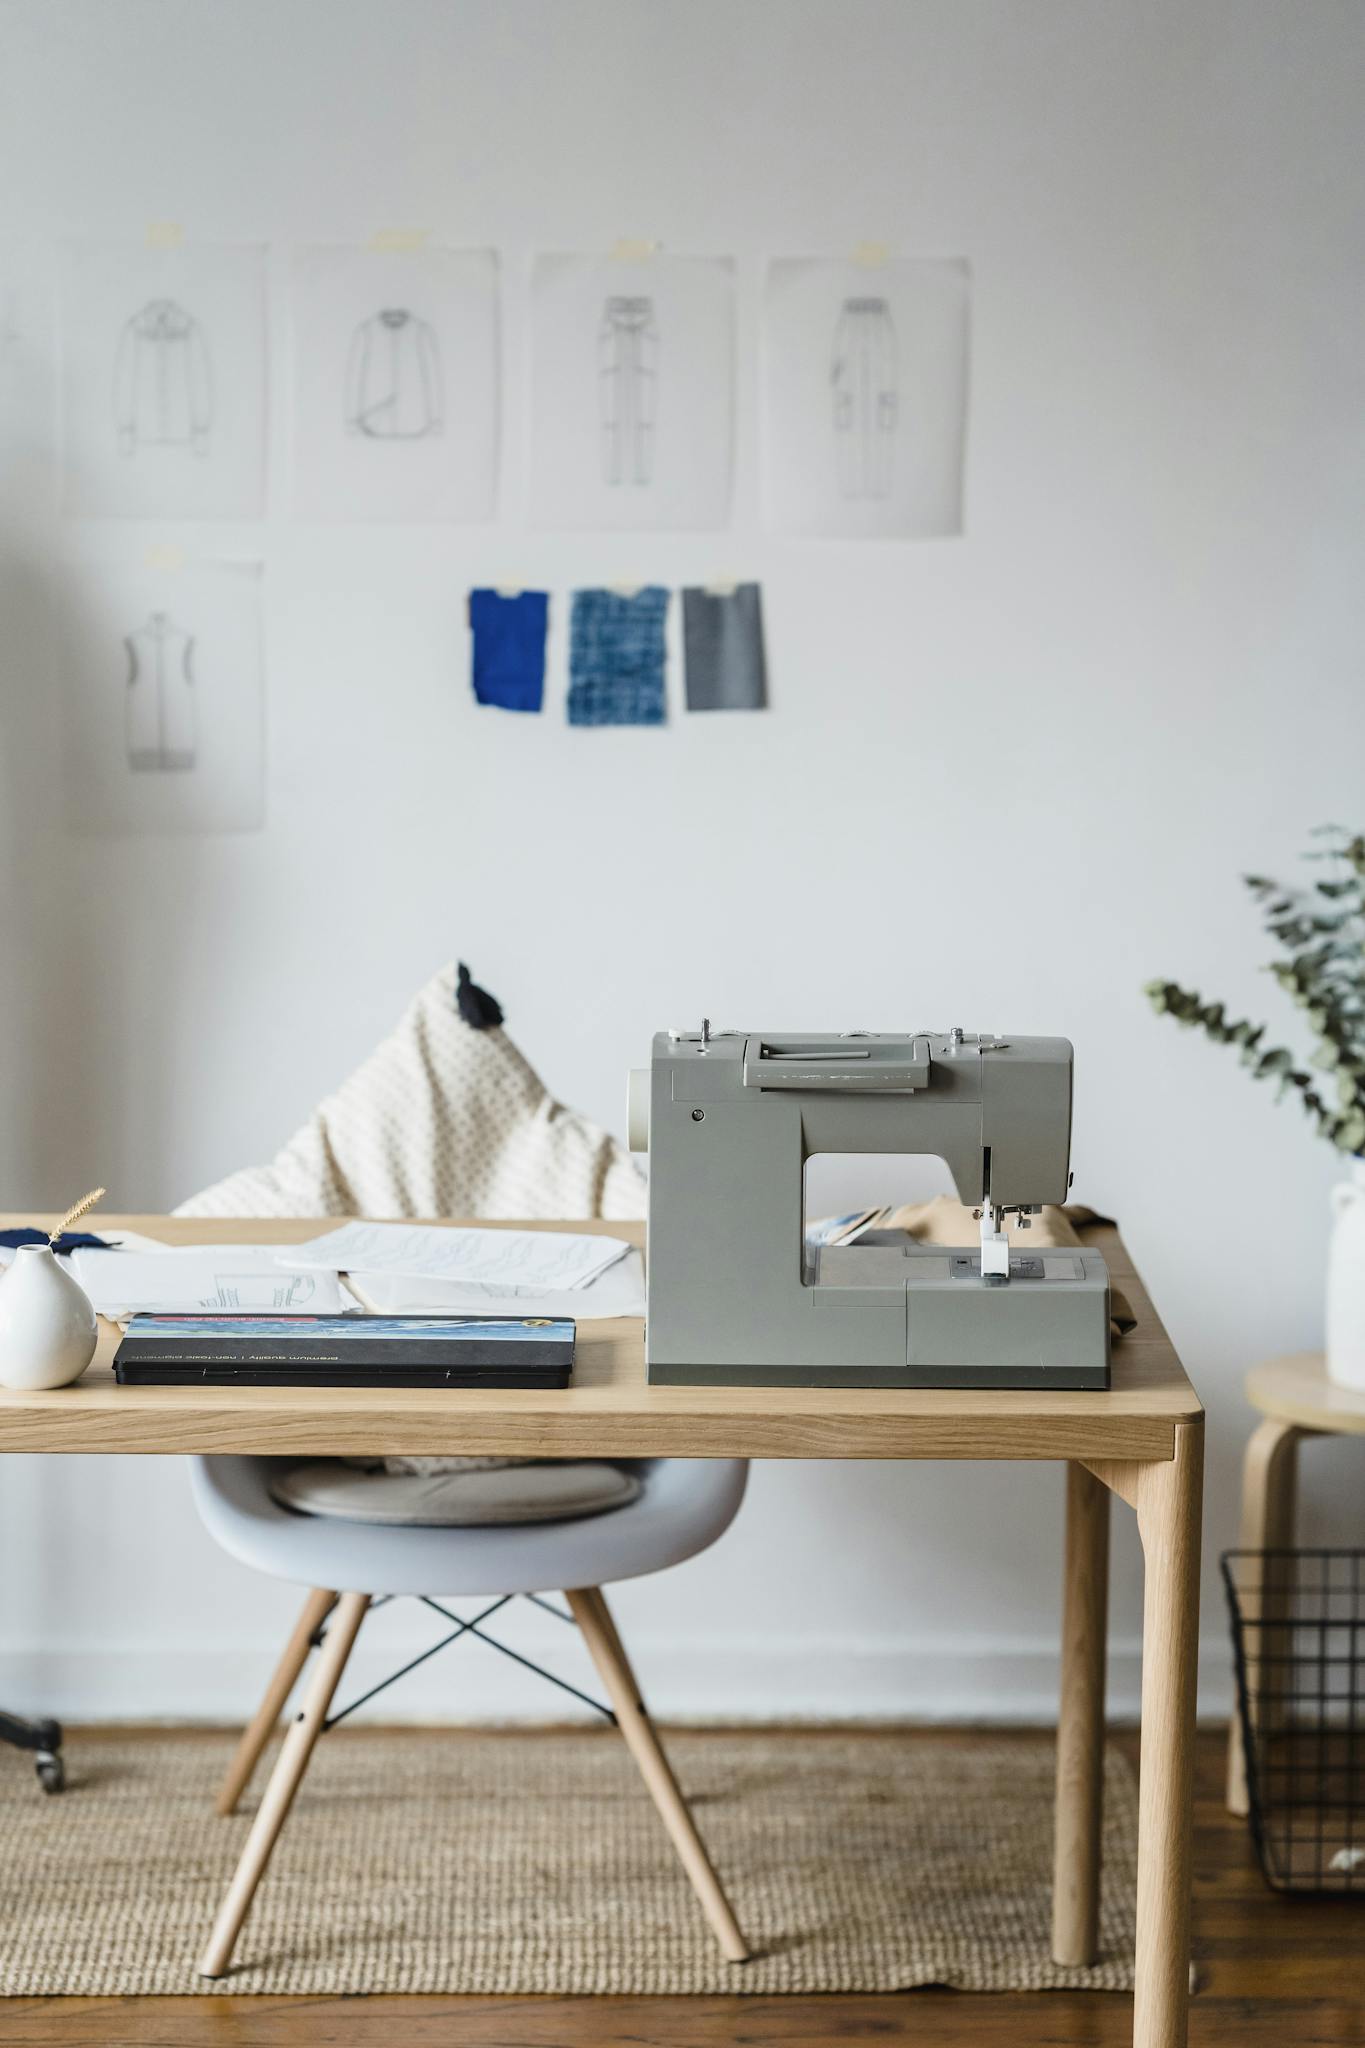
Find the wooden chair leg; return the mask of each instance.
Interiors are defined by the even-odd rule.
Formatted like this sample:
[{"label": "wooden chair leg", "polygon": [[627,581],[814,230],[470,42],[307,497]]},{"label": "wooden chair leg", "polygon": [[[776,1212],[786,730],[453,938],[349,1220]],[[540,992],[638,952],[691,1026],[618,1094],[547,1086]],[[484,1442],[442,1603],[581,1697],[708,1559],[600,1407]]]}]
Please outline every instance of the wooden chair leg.
[{"label": "wooden chair leg", "polygon": [[265,1745],[272,1734],[308,1656],[313,1640],[338,1598],[335,1592],[317,1589],[310,1592],[256,1713],[243,1733],[216,1798],[216,1812],[223,1817],[233,1815]]},{"label": "wooden chair leg", "polygon": [[327,1712],[370,1601],[369,1594],[349,1592],[341,1595],[298,1713],[290,1724],[281,1751],[199,1966],[199,1974],[216,1979],[226,1973],[241,1928],[326,1719]]},{"label": "wooden chair leg", "polygon": [[[1298,1444],[1309,1433],[1288,1422],[1265,1417],[1247,1443],[1243,1465],[1240,1547],[1249,1551],[1292,1548],[1295,1538],[1295,1506]],[[1245,1628],[1245,1677],[1255,1712],[1259,1706],[1261,1648],[1270,1646],[1268,1624],[1276,1619],[1284,1606],[1283,1590],[1265,1575],[1244,1587],[1242,1603]],[[1250,1810],[1241,1718],[1235,1701],[1228,1740],[1226,1803],[1232,1813],[1245,1817]]]},{"label": "wooden chair leg", "polygon": [[638,1686],[600,1588],[570,1590],[565,1595],[604,1685],[622,1732],[725,1957],[732,1962],[748,1961],[750,1953],[642,1701]]}]

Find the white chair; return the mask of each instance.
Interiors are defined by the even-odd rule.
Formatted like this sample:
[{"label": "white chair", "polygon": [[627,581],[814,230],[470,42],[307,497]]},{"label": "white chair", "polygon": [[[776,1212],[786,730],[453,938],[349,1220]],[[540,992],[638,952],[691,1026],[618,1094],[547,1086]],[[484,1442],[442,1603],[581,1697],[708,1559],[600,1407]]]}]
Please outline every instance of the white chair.
[{"label": "white chair", "polygon": [[[313,1646],[321,1649],[298,1712],[294,1715],[200,1965],[200,1974],[217,1979],[228,1970],[240,1930],[318,1738],[366,1611],[376,1597],[414,1595],[435,1606],[442,1596],[488,1598],[497,1606],[518,1595],[538,1597],[562,1589],[607,1693],[612,1711],[724,1954],[732,1962],[746,1961],[749,1951],[650,1721],[602,1591],[603,1584],[664,1569],[701,1551],[725,1532],[740,1506],[748,1474],[744,1460],[647,1460],[628,1463],[643,1484],[637,1499],[611,1512],[575,1520],[474,1527],[391,1526],[296,1513],[277,1504],[269,1490],[272,1459],[218,1455],[191,1460],[195,1501],[209,1533],[235,1558],[268,1574],[312,1589],[259,1708],[241,1740],[216,1802],[220,1814],[232,1813]],[[492,1606],[468,1623],[450,1614],[455,1634],[478,1632]]]}]

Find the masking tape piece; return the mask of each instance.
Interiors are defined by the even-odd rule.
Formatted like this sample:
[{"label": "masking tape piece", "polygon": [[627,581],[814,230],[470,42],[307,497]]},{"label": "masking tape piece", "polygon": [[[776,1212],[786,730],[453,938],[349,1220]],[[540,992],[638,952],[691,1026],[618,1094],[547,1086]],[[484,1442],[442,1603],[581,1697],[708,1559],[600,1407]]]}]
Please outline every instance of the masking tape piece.
[{"label": "masking tape piece", "polygon": [[146,245],[153,248],[172,249],[181,247],[184,240],[183,224],[173,221],[153,221],[148,224],[146,230]]},{"label": "masking tape piece", "polygon": [[721,579],[712,580],[704,585],[705,594],[718,598],[732,597],[737,593],[739,586],[739,579]]},{"label": "masking tape piece", "polygon": [[612,260],[624,262],[640,262],[647,261],[659,253],[660,245],[657,240],[621,238],[614,243],[611,252]]},{"label": "masking tape piece", "polygon": [[856,244],[853,260],[860,265],[870,268],[879,268],[887,266],[890,261],[890,250],[884,242],[864,241]]},{"label": "masking tape piece", "polygon": [[171,543],[162,543],[149,546],[145,556],[146,567],[156,570],[175,572],[183,568],[185,564],[185,549],[179,545]]},{"label": "masking tape piece", "polygon": [[425,248],[429,238],[429,230],[414,228],[389,228],[376,231],[370,238],[368,245],[370,251],[378,253],[412,253]]}]

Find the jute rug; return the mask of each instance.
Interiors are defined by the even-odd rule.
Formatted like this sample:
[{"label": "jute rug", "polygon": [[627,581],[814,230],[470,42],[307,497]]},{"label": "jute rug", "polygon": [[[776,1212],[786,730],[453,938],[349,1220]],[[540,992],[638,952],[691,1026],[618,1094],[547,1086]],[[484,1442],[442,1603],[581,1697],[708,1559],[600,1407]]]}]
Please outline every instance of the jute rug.
[{"label": "jute rug", "polygon": [[[316,1994],[380,1992],[650,1994],[894,1991],[932,1982],[973,1989],[1131,1988],[1137,1795],[1131,1768],[1114,1752],[1107,1757],[1102,1959],[1094,1969],[1058,1969],[1049,1955],[1052,1745],[1023,1735],[949,1741],[914,1732],[673,1734],[668,1749],[757,1958],[741,1968],[721,1960],[623,1743],[609,1730],[585,1733],[338,1731],[322,1741],[247,1924],[223,1991]],[[72,1738],[67,1793],[47,1799],[19,1767],[0,1772],[0,1994],[178,1994],[209,1989],[194,1967],[250,1819],[216,1820],[211,1795],[231,1748],[220,1735]]]}]

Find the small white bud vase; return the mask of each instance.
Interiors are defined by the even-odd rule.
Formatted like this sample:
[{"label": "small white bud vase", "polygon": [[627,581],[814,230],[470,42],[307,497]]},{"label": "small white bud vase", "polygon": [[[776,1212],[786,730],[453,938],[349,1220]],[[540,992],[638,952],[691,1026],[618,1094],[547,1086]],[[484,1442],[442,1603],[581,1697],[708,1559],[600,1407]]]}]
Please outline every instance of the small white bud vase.
[{"label": "small white bud vase", "polygon": [[0,1274],[0,1384],[15,1391],[53,1390],[77,1381],[90,1362],[97,1343],[97,1319],[90,1300],[45,1244],[19,1247],[7,1272]]},{"label": "small white bud vase", "polygon": [[1329,1254],[1326,1329],[1327,1372],[1330,1378],[1341,1386],[1365,1393],[1365,1160],[1358,1158],[1353,1161],[1351,1181],[1338,1183],[1330,1192],[1335,1219]]}]

